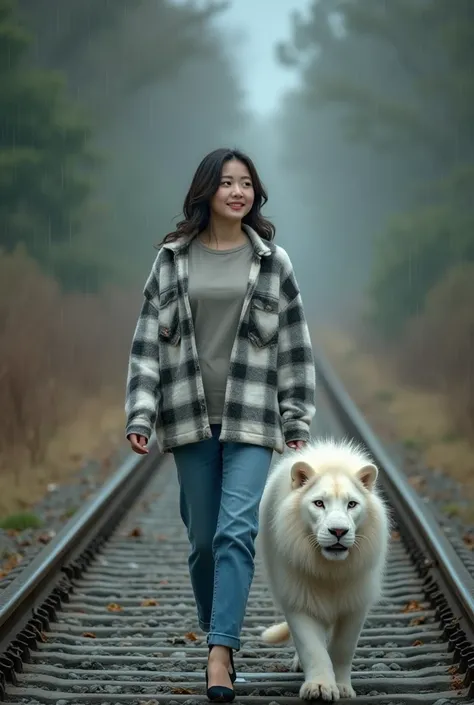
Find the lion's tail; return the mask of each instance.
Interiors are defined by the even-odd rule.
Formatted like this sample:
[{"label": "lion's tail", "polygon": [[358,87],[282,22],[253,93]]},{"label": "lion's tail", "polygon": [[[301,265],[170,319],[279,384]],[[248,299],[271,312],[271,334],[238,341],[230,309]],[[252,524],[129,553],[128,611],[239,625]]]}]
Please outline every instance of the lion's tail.
[{"label": "lion's tail", "polygon": [[277,624],[272,626],[264,630],[261,636],[263,640],[268,643],[275,644],[281,643],[287,641],[291,635],[289,627],[286,621]]}]

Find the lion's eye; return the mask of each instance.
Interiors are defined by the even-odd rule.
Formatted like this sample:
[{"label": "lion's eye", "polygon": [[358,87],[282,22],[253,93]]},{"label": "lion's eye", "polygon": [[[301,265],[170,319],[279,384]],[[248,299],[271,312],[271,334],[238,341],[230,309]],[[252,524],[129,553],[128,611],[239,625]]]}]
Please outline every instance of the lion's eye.
[{"label": "lion's eye", "polygon": [[349,501],[348,504],[348,508],[351,509],[356,508],[354,507],[358,506],[358,502],[354,501]]},{"label": "lion's eye", "polygon": [[324,502],[321,500],[316,500],[313,502],[316,507],[320,508],[324,508]]}]

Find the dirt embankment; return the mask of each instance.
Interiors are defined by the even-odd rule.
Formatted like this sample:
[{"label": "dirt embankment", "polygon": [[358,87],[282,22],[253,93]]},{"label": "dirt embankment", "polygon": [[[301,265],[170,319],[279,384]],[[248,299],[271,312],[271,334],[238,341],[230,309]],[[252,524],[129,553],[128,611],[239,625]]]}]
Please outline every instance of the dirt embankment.
[{"label": "dirt embankment", "polygon": [[408,472],[411,483],[423,494],[440,503],[446,514],[458,517],[470,526],[474,525],[474,438],[457,421],[451,411],[453,402],[447,392],[427,392],[422,385],[408,384],[400,370],[400,360],[376,343],[372,345],[366,340],[358,340],[356,335],[336,328],[313,330],[313,338],[321,347],[344,385],[376,433],[386,442],[400,444],[404,450],[408,471],[421,463],[437,478],[441,475],[451,479],[460,488],[455,497],[447,485],[439,482],[427,483],[425,478],[415,472]]}]

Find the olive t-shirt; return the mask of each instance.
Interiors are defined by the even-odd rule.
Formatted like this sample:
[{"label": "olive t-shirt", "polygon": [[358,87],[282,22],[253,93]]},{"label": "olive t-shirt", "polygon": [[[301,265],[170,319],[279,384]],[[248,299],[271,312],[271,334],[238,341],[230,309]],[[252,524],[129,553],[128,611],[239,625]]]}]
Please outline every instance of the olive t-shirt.
[{"label": "olive t-shirt", "polygon": [[189,296],[197,346],[210,424],[221,424],[230,357],[247,288],[253,251],[250,241],[230,250],[216,250],[206,247],[198,238],[194,238],[189,247]]}]

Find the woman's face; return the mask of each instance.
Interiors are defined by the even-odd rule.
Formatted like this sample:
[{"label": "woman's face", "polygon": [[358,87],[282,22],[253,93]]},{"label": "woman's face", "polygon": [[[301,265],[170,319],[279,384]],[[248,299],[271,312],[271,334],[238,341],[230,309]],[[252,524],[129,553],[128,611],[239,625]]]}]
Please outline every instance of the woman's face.
[{"label": "woman's face", "polygon": [[211,201],[211,210],[213,214],[225,219],[234,221],[240,220],[251,211],[254,200],[254,190],[249,171],[243,163],[236,159],[233,159],[226,162],[223,167],[220,184],[218,189]]}]

